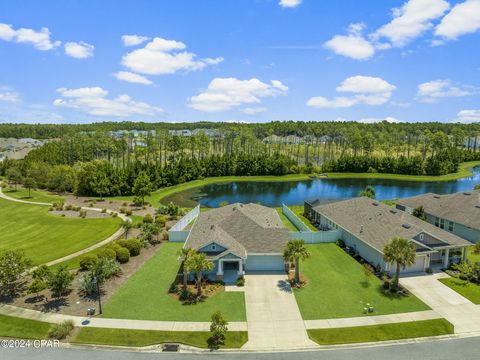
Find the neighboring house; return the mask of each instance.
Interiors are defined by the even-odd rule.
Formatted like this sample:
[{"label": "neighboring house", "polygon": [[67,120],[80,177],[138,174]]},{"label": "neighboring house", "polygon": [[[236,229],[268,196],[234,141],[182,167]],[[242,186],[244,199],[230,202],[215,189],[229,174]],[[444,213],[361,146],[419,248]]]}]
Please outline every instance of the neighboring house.
[{"label": "neighboring house", "polygon": [[383,260],[383,249],[394,238],[399,237],[409,239],[416,247],[416,263],[412,266],[407,268],[402,272],[421,272],[436,264],[447,267],[454,262],[458,262],[466,257],[466,249],[471,243],[453,234],[432,225],[417,218],[412,215],[366,197],[359,197],[351,199],[313,207],[314,217],[319,223],[322,228],[337,229],[341,231],[341,239],[358,254],[375,267],[379,266],[384,271],[394,271],[395,268]]},{"label": "neighboring house", "polygon": [[456,235],[473,243],[480,242],[480,190],[471,190],[473,191],[455,193],[446,195],[440,195],[429,193],[422,195],[398,200],[395,202],[396,208],[411,214],[416,207],[423,206],[426,216],[426,221],[442,229],[444,229]]},{"label": "neighboring house", "polygon": [[265,271],[285,271],[285,264],[283,258],[283,248],[290,238],[288,230],[284,227],[276,210],[256,204],[243,204],[237,203],[200,213],[194,224],[183,247],[195,249],[199,252],[204,252],[214,264],[214,269],[205,275],[211,279],[223,280],[228,283],[236,281],[237,277],[242,275],[246,272]]}]

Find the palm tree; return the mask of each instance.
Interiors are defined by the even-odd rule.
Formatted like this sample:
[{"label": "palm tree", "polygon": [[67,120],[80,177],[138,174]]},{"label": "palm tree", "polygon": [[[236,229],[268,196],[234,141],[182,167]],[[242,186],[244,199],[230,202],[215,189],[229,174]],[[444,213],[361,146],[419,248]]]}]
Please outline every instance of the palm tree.
[{"label": "palm tree", "polygon": [[396,263],[396,272],[394,280],[393,287],[395,290],[398,289],[400,272],[400,268],[404,269],[408,266],[415,264],[416,258],[416,252],[415,247],[412,242],[406,239],[402,238],[394,238],[391,242],[384,247],[384,260],[389,263],[392,264]]},{"label": "palm tree", "polygon": [[190,257],[196,254],[196,250],[191,248],[182,248],[181,253],[181,259],[183,262],[183,286],[186,290],[188,280],[188,276],[189,272],[187,268],[187,262]]},{"label": "palm tree", "polygon": [[285,261],[291,262],[295,262],[295,279],[294,277],[295,284],[299,284],[299,265],[300,259],[304,260],[310,257],[310,253],[306,247],[304,240],[296,239],[288,241],[284,249],[283,258],[284,256]]},{"label": "palm tree", "polygon": [[195,253],[193,256],[189,256],[185,264],[188,272],[195,272],[196,276],[197,290],[197,297],[202,297],[202,288],[201,284],[202,280],[202,275],[203,271],[208,271],[213,269],[213,263],[207,259],[205,253]]},{"label": "palm tree", "polygon": [[365,187],[365,189],[359,192],[359,196],[365,196],[370,198],[375,199],[376,195],[375,189],[371,186],[369,185]]}]

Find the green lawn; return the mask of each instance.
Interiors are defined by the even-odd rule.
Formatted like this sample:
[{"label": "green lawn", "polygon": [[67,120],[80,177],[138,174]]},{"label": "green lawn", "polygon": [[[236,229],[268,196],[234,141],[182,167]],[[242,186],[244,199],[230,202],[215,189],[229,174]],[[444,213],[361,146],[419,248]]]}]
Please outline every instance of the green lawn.
[{"label": "green lawn", "polygon": [[105,317],[112,318],[175,321],[210,321],[211,315],[217,310],[222,312],[228,321],[246,321],[244,292],[221,292],[196,305],[184,305],[167,293],[170,285],[173,281],[180,265],[178,258],[182,245],[181,243],[165,243],[152,259],[143,265],[111,298],[105,305],[103,311]]},{"label": "green lawn", "polygon": [[49,193],[47,191],[35,190],[31,190],[29,198],[28,189],[18,186],[16,191],[12,187],[2,189],[6,196],[7,195],[13,198],[29,201],[38,202],[52,203],[65,200],[62,196]]},{"label": "green lawn", "polygon": [[45,339],[47,336],[51,326],[51,324],[44,322],[13,317],[2,315],[0,315],[0,337],[7,337],[27,339]]},{"label": "green lawn", "polygon": [[307,218],[303,216],[304,208],[304,206],[302,205],[294,205],[292,206],[288,206],[297,216],[298,217],[302,220],[304,224],[308,226],[310,230],[314,231],[318,231],[319,230],[315,228]]},{"label": "green lawn", "polygon": [[468,251],[468,260],[474,263],[476,262],[480,262],[480,252],[479,254],[475,254],[473,253],[474,249],[474,246],[472,246],[467,249]]},{"label": "green lawn", "polygon": [[0,199],[0,246],[0,250],[20,249],[25,251],[27,257],[31,259],[35,265],[44,263],[81,250],[103,240],[117,230],[121,224],[121,219],[117,218],[95,219],[68,218],[49,214],[48,206],[23,204]]},{"label": "green lawn", "polygon": [[298,231],[297,227],[283,214],[282,209],[281,207],[276,207],[275,209],[279,215],[280,218],[284,226],[290,231],[294,232]]},{"label": "green lawn", "polygon": [[[76,343],[96,344],[120,346],[130,346],[139,347],[165,343],[178,343],[203,348],[208,348],[208,340],[211,335],[209,332],[184,332],[139,330],[121,329],[95,328],[87,328],[81,329],[71,342]],[[226,337],[225,345],[221,346],[223,348],[240,348],[248,339],[247,332],[227,332]]]},{"label": "green lawn", "polygon": [[308,330],[309,338],[321,345],[328,345],[371,342],[393,340],[434,336],[453,334],[454,330],[453,325],[444,319],[429,320],[368,326],[327,329],[320,329]]},{"label": "green lawn", "polygon": [[480,285],[472,283],[468,281],[455,278],[446,278],[438,280],[449,287],[458,293],[472,302],[476,304],[480,304]]},{"label": "green lawn", "polygon": [[306,287],[293,290],[302,315],[305,320],[364,316],[363,309],[367,303],[374,307],[374,312],[370,315],[378,315],[428,310],[428,306],[412,295],[404,296],[385,294],[380,280],[372,275],[366,276],[362,266],[335,244],[319,244],[315,245],[307,245],[311,255],[309,259],[301,263],[300,272],[309,280]]}]

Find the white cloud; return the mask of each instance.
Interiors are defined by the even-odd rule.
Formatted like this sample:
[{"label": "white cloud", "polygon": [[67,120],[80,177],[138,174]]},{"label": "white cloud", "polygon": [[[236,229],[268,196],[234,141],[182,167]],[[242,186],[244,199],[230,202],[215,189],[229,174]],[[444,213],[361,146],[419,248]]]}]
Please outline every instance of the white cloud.
[{"label": "white cloud", "polygon": [[453,84],[450,80],[435,80],[420,84],[418,87],[417,96],[421,102],[433,103],[436,102],[441,98],[452,97],[460,97],[473,95],[478,93],[478,89],[474,87],[470,86],[457,86]]},{"label": "white cloud", "polygon": [[20,28],[16,30],[9,24],[0,23],[0,39],[6,41],[10,41],[20,43],[28,43],[33,45],[36,49],[44,51],[51,50],[57,48],[62,43],[59,41],[51,41],[50,36],[50,32],[48,28],[44,27],[39,31],[36,31],[32,29],[24,28]]},{"label": "white cloud", "polygon": [[72,89],[60,88],[56,91],[63,97],[54,100],[53,105],[58,107],[69,108],[83,112],[91,115],[100,116],[128,117],[133,115],[150,116],[163,112],[161,108],[157,107],[141,102],[134,101],[127,95],[120,95],[112,100],[107,98],[108,92],[100,87],[91,87],[89,88],[82,88]]},{"label": "white cloud", "polygon": [[325,43],[324,47],[339,55],[358,60],[365,60],[371,58],[375,53],[375,48],[370,42],[363,37],[361,33],[365,26],[364,24],[361,23],[351,24],[348,29],[349,35],[337,35]]},{"label": "white cloud", "polygon": [[347,93],[352,93],[353,95],[348,97],[344,96],[331,99],[320,96],[310,98],[307,102],[307,106],[319,108],[347,108],[358,104],[362,104],[376,106],[384,104],[390,100],[392,93],[396,88],[395,86],[382,79],[377,77],[363,76],[360,75],[347,78],[336,88],[336,92]]},{"label": "white cloud", "polygon": [[114,76],[119,80],[126,81],[132,83],[137,83],[147,85],[151,85],[152,81],[143,76],[142,76],[138,74],[126,71],[120,71],[114,74]]},{"label": "white cloud", "polygon": [[[456,4],[450,12],[442,20],[437,26],[435,30],[435,35],[450,40],[455,40],[460,36],[465,34],[472,33],[480,29],[480,0],[466,0],[465,2]],[[440,44],[441,40],[436,40],[433,44]]]},{"label": "white cloud", "polygon": [[126,54],[122,59],[122,64],[131,70],[143,74],[157,75],[164,74],[171,74],[180,70],[189,71],[201,70],[207,66],[217,64],[223,61],[222,57],[213,58],[209,58],[197,60],[195,54],[185,51],[186,47],[184,43],[173,40],[168,40],[156,37],[143,48],[134,50]]},{"label": "white cloud", "polygon": [[8,91],[2,91],[2,89],[0,89],[0,101],[4,102],[8,102],[12,103],[20,101],[18,100],[20,99],[18,94],[14,92]]},{"label": "white cloud", "polygon": [[358,122],[363,123],[369,124],[378,123],[385,121],[389,123],[402,123],[405,121],[402,121],[394,117],[388,116],[387,117],[381,118],[363,118],[358,120]]},{"label": "white cloud", "polygon": [[82,59],[87,58],[93,56],[94,48],[94,46],[85,42],[81,41],[79,42],[67,42],[64,46],[66,56],[67,55],[78,59]]},{"label": "white cloud", "polygon": [[199,111],[208,112],[217,112],[226,111],[244,104],[253,104],[261,102],[260,98],[265,97],[272,97],[284,95],[289,88],[277,80],[272,80],[269,85],[255,78],[247,80],[241,80],[234,78],[215,78],[210,83],[207,89],[202,91],[199,95],[193,96],[189,99],[189,106]]},{"label": "white cloud", "polygon": [[123,34],[122,39],[124,46],[133,46],[138,45],[150,39],[146,36],[132,35],[124,35]]},{"label": "white cloud", "polygon": [[288,8],[293,8],[299,6],[302,2],[302,0],[280,0],[279,4],[281,7]]},{"label": "white cloud", "polygon": [[463,110],[459,112],[458,111],[457,118],[452,122],[469,123],[480,123],[480,109],[476,110]]},{"label": "white cloud", "polygon": [[389,23],[384,25],[371,35],[373,40],[387,39],[393,46],[401,48],[433,27],[432,20],[439,18],[451,7],[446,0],[409,0],[400,8],[396,8],[392,10],[393,16],[393,20]]},{"label": "white cloud", "polygon": [[240,110],[244,113],[248,115],[253,115],[267,111],[267,108],[263,107],[259,107],[253,108],[254,107],[250,107]]}]

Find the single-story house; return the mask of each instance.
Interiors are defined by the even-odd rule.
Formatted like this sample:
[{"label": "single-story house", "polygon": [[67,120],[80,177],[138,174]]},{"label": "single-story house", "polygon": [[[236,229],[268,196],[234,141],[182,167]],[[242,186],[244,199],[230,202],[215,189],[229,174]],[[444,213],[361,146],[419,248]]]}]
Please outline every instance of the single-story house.
[{"label": "single-story house", "polygon": [[375,267],[380,267],[382,271],[393,271],[394,267],[384,261],[383,256],[383,249],[393,238],[400,237],[410,240],[416,248],[416,263],[412,266],[407,268],[402,272],[421,272],[437,263],[443,267],[447,267],[453,262],[458,262],[466,257],[466,249],[471,243],[449,232],[434,226],[407,213],[366,197],[360,197],[323,205],[313,207],[314,217],[323,227],[341,230],[341,239],[359,255]]},{"label": "single-story house", "polygon": [[415,208],[422,206],[424,210],[427,222],[456,235],[473,243],[480,242],[480,189],[465,192],[461,192],[445,195],[441,195],[430,193],[413,197],[398,200],[395,202],[396,208],[411,214]]},{"label": "single-story house", "polygon": [[233,282],[246,272],[269,271],[285,271],[285,265],[283,257],[283,248],[290,238],[288,230],[284,226],[276,210],[253,203],[247,204],[237,203],[200,213],[192,227],[183,248],[192,248],[207,254],[208,259],[214,263],[214,269],[210,272],[205,274],[208,278],[220,280],[227,282]]}]

